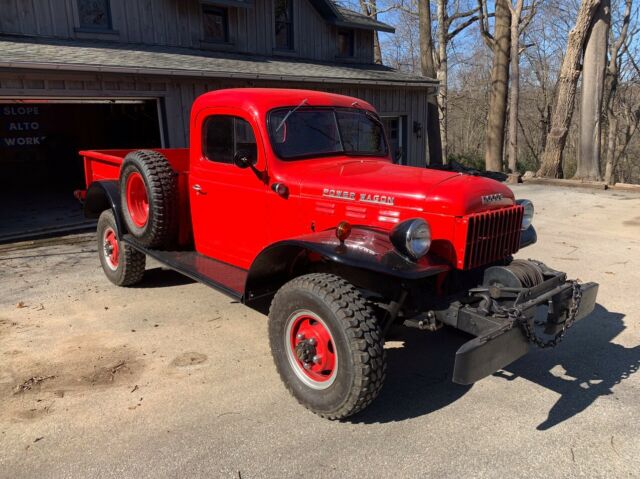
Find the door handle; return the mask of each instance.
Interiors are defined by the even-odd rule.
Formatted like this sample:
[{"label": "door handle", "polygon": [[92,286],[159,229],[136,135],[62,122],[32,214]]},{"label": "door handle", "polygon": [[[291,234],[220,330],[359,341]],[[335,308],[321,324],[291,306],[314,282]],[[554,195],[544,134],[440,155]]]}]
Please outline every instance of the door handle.
[{"label": "door handle", "polygon": [[202,187],[198,184],[194,184],[192,187],[193,190],[200,194],[205,194],[207,193],[203,191]]}]

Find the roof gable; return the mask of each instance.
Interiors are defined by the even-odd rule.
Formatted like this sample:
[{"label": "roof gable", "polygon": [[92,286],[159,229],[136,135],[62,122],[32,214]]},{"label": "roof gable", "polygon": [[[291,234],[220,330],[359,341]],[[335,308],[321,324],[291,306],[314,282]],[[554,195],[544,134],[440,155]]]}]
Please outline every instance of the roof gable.
[{"label": "roof gable", "polygon": [[308,0],[326,21],[337,26],[361,29],[373,30],[394,33],[395,29],[391,26],[363,14],[335,4],[333,0]]}]

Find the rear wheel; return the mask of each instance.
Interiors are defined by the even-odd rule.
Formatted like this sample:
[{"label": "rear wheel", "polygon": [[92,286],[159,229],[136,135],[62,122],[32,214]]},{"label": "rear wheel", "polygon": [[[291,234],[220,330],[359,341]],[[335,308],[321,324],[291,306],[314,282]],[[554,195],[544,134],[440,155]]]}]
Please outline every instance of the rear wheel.
[{"label": "rear wheel", "polygon": [[384,382],[386,366],[381,332],[374,314],[355,287],[340,277],[329,274],[309,274],[294,279],[282,287],[274,297],[269,314],[269,335],[272,354],[281,378],[294,397],[303,405],[320,416],[331,419],[342,419],[358,412],[370,404],[378,395]]},{"label": "rear wheel", "polygon": [[112,210],[105,210],[99,217],[97,229],[98,253],[103,270],[108,279],[113,283],[119,286],[130,286],[139,283],[144,275],[146,259],[145,255],[134,249],[130,246],[118,240],[117,226]]},{"label": "rear wheel", "polygon": [[165,156],[153,150],[139,150],[130,153],[126,156],[123,162],[120,175],[120,184],[123,218],[129,232],[138,241],[144,246],[155,248],[167,248],[172,245],[177,231],[177,196],[176,175]]}]

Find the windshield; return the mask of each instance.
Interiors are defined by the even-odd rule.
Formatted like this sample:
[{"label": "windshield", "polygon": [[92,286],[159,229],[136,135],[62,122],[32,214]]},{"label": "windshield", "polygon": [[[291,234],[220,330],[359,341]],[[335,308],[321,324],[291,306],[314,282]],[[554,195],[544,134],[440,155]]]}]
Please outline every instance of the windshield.
[{"label": "windshield", "polygon": [[279,109],[269,112],[269,134],[274,150],[279,157],[285,160],[344,154],[349,155],[387,156],[387,147],[382,125],[375,114],[365,110],[350,108],[313,108],[305,107],[296,109]]}]

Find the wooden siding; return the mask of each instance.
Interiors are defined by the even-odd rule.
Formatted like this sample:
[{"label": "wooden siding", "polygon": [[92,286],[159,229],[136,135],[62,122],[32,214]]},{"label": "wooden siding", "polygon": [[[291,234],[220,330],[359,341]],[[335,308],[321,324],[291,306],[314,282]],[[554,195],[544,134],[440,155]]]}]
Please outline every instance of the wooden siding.
[{"label": "wooden siding", "polygon": [[[160,100],[165,117],[167,146],[183,147],[188,145],[189,114],[192,102],[198,95],[215,89],[237,87],[255,87],[306,88],[348,95],[363,99],[374,105],[382,116],[406,116],[408,129],[406,151],[407,165],[424,166],[427,160],[426,130],[427,112],[427,91],[421,88],[399,88],[372,86],[358,86],[318,84],[213,79],[209,80],[175,79],[168,80],[161,77],[145,77],[125,75],[30,72],[20,74],[0,71],[0,98],[23,98],[28,97],[45,98],[156,98]],[[419,139],[413,132],[413,121],[422,123],[422,134]]]},{"label": "wooden siding", "polygon": [[[254,0],[253,6],[246,8],[228,7],[229,44],[204,43],[202,36],[202,10],[199,0],[111,0],[111,11],[113,32],[90,32],[79,28],[77,8],[77,0],[0,0],[0,33],[72,39],[93,39],[125,43],[196,48],[257,54],[266,56],[281,55],[314,60],[335,61],[337,51],[337,29],[325,21],[307,0],[294,0],[294,51],[285,52],[274,49],[274,27],[273,0]],[[373,59],[373,38],[371,30],[356,30],[355,41],[355,54],[351,61],[358,63],[371,63]]]}]

